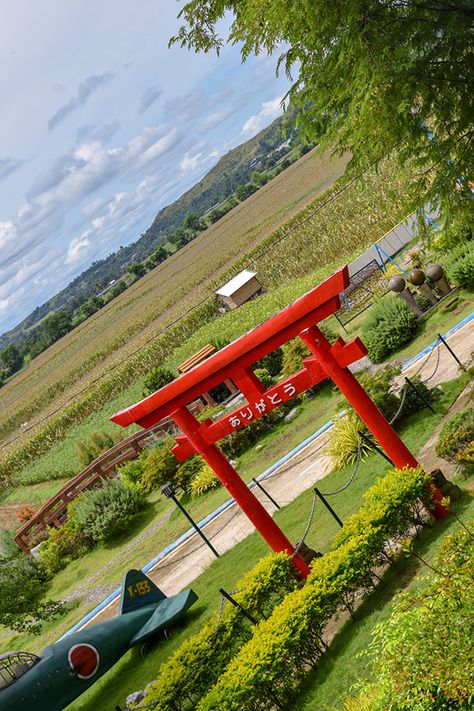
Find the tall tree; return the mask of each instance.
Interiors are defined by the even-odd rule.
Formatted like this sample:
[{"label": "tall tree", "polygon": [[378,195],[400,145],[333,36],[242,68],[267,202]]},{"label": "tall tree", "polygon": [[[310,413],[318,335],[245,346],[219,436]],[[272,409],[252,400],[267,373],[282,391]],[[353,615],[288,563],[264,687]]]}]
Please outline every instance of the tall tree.
[{"label": "tall tree", "polygon": [[54,342],[66,334],[72,328],[70,314],[65,311],[57,311],[47,316],[44,320],[42,324],[44,330],[51,343]]},{"label": "tall tree", "polygon": [[17,346],[13,344],[10,344],[4,349],[0,352],[0,362],[5,369],[7,375],[11,375],[17,371],[22,367],[23,361],[23,356]]},{"label": "tall tree", "polygon": [[[409,162],[417,177],[417,190],[411,205],[427,200],[440,204],[447,213],[460,210],[472,216],[472,200],[474,125],[474,62],[473,39],[474,8],[471,0],[295,0],[190,0],[179,13],[184,23],[177,36],[170,40],[200,51],[219,50],[224,42],[240,43],[243,60],[253,53],[282,51],[279,64],[293,80],[288,99],[300,110],[297,122],[306,139],[319,141],[321,149],[330,148],[339,153],[349,151],[352,155],[351,166],[363,166],[394,148],[401,163]],[[216,26],[229,10],[233,15],[228,37],[224,39],[217,34]]]}]

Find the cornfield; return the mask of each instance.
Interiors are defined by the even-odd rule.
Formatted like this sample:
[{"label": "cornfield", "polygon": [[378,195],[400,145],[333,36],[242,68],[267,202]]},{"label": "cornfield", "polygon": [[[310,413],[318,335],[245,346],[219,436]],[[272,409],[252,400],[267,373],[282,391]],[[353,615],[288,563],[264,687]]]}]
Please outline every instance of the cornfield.
[{"label": "cornfield", "polygon": [[[356,252],[360,252],[396,223],[408,181],[388,160],[350,185],[340,195],[341,183],[337,182],[288,219],[288,215],[344,170],[344,159],[328,169],[328,161],[315,162],[306,156],[200,236],[132,286],[128,290],[41,355],[0,391],[0,405],[4,414],[0,428],[0,437],[5,444],[0,459],[0,486],[7,484],[12,475],[45,453],[56,442],[66,437],[69,430],[112,399],[149,369],[166,360],[178,346],[194,340],[198,329],[218,316],[217,306],[212,294],[217,287],[245,266],[256,269],[265,289],[278,295],[278,288],[317,270],[323,276]],[[313,179],[313,193],[303,181]],[[19,427],[27,421],[27,429]]]}]

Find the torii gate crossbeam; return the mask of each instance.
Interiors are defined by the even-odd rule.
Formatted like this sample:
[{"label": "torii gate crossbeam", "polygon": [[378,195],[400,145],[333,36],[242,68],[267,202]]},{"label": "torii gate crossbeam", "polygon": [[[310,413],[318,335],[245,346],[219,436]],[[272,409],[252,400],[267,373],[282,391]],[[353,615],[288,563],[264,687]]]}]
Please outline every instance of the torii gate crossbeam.
[{"label": "torii gate crossbeam", "polygon": [[[349,369],[349,365],[367,354],[367,349],[358,337],[346,344],[341,337],[332,345],[315,325],[340,308],[340,294],[349,284],[348,270],[346,265],[295,302],[246,334],[214,354],[182,376],[136,404],[113,415],[110,419],[123,427],[134,423],[148,428],[170,414],[183,433],[177,436],[173,452],[181,462],[198,452],[214,471],[225,487],[274,551],[285,551],[292,556],[293,563],[303,578],[309,574],[309,568],[266,510],[242,480],[215,443],[232,432],[241,428],[328,377],[336,384],[394,463],[398,468],[419,466],[416,460],[361,386]],[[251,366],[265,355],[297,336],[301,337],[312,355],[305,359],[301,371],[268,389],[255,375]],[[208,420],[201,424],[189,411],[185,405],[230,377],[236,383],[247,400],[246,404],[215,422]],[[440,503],[442,496],[438,490],[433,490],[435,517],[447,515]]]}]

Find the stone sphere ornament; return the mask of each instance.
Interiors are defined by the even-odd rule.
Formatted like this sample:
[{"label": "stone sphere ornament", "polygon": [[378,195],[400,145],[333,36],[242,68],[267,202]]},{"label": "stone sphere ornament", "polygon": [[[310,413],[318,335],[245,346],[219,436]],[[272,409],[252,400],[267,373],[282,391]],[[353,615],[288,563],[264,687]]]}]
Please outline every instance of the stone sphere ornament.
[{"label": "stone sphere ornament", "polygon": [[437,264],[433,264],[428,267],[427,271],[427,275],[433,282],[440,291],[445,295],[450,294],[451,288],[444,275],[444,271],[442,267]]},{"label": "stone sphere ornament", "polygon": [[420,269],[416,268],[411,271],[411,272],[408,278],[410,282],[410,283],[416,286],[421,286],[425,281],[425,275],[423,271]]},{"label": "stone sphere ornament", "polygon": [[389,286],[390,290],[396,293],[400,293],[404,290],[406,285],[405,281],[402,277],[398,276],[394,276],[390,279],[389,284]]},{"label": "stone sphere ornament", "polygon": [[440,265],[436,264],[431,264],[427,269],[426,274],[434,283],[441,279],[444,275],[444,270]]}]

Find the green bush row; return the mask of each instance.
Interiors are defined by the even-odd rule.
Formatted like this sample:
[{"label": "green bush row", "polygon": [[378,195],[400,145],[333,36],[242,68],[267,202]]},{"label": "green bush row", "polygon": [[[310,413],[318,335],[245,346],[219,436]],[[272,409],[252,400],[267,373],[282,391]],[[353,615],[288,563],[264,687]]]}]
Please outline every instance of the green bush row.
[{"label": "green bush row", "polygon": [[383,711],[390,709],[409,711],[434,711],[444,709],[472,710],[474,701],[474,662],[473,649],[474,629],[472,613],[474,606],[474,537],[469,530],[461,529],[448,538],[433,565],[427,585],[410,592],[402,594],[396,599],[391,617],[375,628],[370,652],[372,659],[372,681],[363,685],[357,698],[347,700],[344,706],[345,711]]},{"label": "green bush row", "polygon": [[[195,704],[211,687],[224,671],[229,661],[250,636],[249,626],[245,623],[241,612],[231,605],[226,605],[220,617],[217,633],[215,633],[218,618],[217,614],[196,634],[185,641],[175,652],[167,662],[160,666],[160,676],[147,687],[147,696],[140,704],[151,704],[157,711],[173,709],[195,708]],[[272,554],[264,558],[237,583],[237,587],[240,592],[234,594],[235,599],[253,616],[261,619],[269,614],[275,605],[282,601],[285,595],[296,587],[297,581],[292,565],[285,554]]]},{"label": "green bush row", "polygon": [[322,636],[331,617],[343,607],[351,609],[356,592],[372,584],[372,570],[383,553],[387,540],[394,541],[405,536],[410,525],[417,502],[425,496],[427,476],[419,469],[407,469],[402,471],[393,470],[366,492],[365,501],[359,511],[348,519],[334,543],[334,549],[325,556],[314,561],[311,573],[303,587],[292,592],[274,610],[271,616],[257,626],[251,639],[232,660],[213,688],[197,705],[198,711],[242,711],[280,707],[294,695],[296,685],[305,675],[309,664],[313,666],[326,647]]}]

